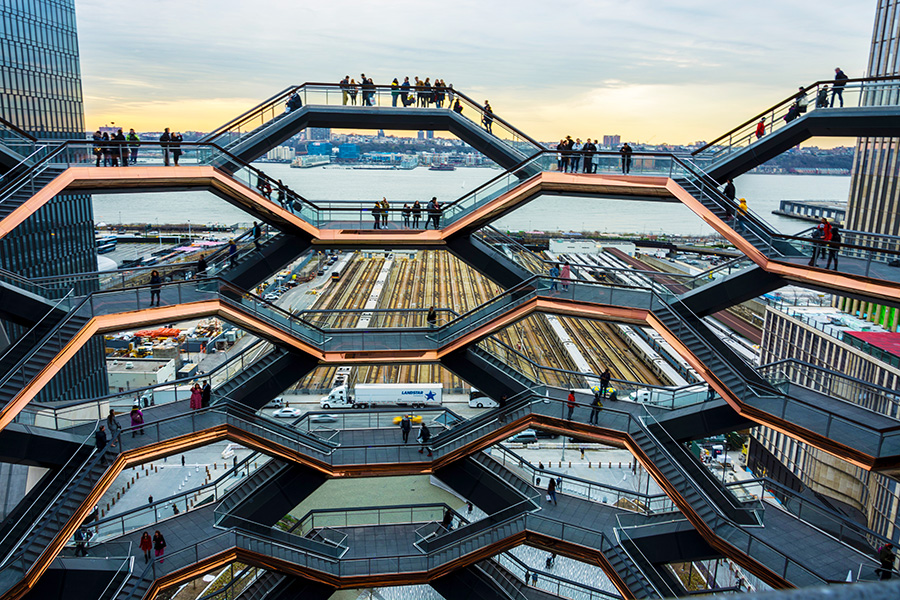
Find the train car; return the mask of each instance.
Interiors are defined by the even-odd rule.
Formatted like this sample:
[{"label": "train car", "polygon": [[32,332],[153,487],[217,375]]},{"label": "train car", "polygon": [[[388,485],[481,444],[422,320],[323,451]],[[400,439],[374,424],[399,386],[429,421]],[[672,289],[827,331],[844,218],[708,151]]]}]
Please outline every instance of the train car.
[{"label": "train car", "polygon": [[341,271],[336,269],[331,274],[331,280],[334,281],[339,281],[341,276]]},{"label": "train car", "polygon": [[113,235],[107,236],[98,236],[96,238],[96,245],[97,253],[101,254],[115,251],[117,247],[117,236]]}]

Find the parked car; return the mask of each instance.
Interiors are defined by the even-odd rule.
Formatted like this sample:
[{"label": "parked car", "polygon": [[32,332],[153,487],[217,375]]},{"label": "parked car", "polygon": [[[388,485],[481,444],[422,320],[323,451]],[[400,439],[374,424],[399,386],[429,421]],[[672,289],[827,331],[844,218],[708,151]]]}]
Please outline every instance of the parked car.
[{"label": "parked car", "polygon": [[286,407],[275,410],[272,414],[273,417],[280,418],[295,418],[301,416],[303,413],[303,411],[296,408]]},{"label": "parked car", "polygon": [[271,301],[277,300],[280,296],[280,295],[276,293],[271,292],[264,295],[264,300]]},{"label": "parked car", "polygon": [[276,397],[264,406],[267,408],[281,408],[285,405],[282,397]]},{"label": "parked car", "polygon": [[540,429],[535,430],[535,434],[538,439],[554,439],[558,437],[558,434],[548,431]]},{"label": "parked car", "polygon": [[527,429],[509,438],[507,441],[511,443],[525,443],[523,444],[533,443],[537,442],[537,436],[535,431],[531,429]]}]

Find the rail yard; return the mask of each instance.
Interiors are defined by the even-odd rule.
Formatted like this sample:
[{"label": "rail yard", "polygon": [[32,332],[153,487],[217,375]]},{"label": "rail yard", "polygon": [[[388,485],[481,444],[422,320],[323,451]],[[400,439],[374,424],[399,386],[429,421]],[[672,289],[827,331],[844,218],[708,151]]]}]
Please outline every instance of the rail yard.
[{"label": "rail yard", "polygon": [[[309,292],[318,296],[304,318],[324,327],[332,328],[395,327],[426,326],[426,311],[430,306],[451,309],[460,315],[500,295],[503,290],[446,251],[415,251],[399,253],[358,252],[342,254],[343,269],[338,281],[329,280]],[[555,365],[560,369],[583,372],[586,368],[598,374],[608,367],[613,377],[658,385],[680,384],[651,366],[634,348],[623,340],[620,327],[616,324],[557,316],[563,331],[553,328],[545,315],[532,315],[502,330],[484,344],[488,350],[525,374],[552,385],[567,386],[571,382],[565,374],[545,369],[536,369],[534,365]],[[441,382],[445,388],[462,390],[468,387],[460,378],[436,365],[391,365],[351,368],[350,379],[359,383],[400,382]],[[338,367],[319,368],[298,383],[296,389],[328,389],[334,383]],[[439,325],[454,317],[451,313],[442,311],[439,315]],[[366,310],[407,309],[394,312],[367,313]],[[349,311],[317,314],[317,310]]]}]

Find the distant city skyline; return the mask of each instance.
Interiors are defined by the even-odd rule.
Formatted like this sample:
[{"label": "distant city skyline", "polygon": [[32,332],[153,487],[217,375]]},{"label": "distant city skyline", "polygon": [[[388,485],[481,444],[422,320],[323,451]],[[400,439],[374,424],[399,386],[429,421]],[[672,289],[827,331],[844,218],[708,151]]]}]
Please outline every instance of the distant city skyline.
[{"label": "distant city skyline", "polygon": [[[388,0],[376,4],[338,0],[311,4],[272,0],[249,3],[232,0],[184,2],[123,3],[106,0],[76,0],[87,129],[108,123],[144,130],[210,130],[289,85],[310,81],[334,81],[364,72],[381,85],[398,76],[440,77],[480,102],[489,98],[496,113],[537,139],[552,140],[569,135],[580,138],[619,134],[623,142],[686,144],[702,139],[709,140],[787,96],[799,86],[830,78],[838,65],[851,77],[864,76],[875,10],[875,0],[822,0],[814,4],[797,0],[720,3],[686,0],[677,2],[581,0],[550,4],[527,0],[512,5],[461,0],[451,5]],[[847,140],[811,140],[819,145],[842,144]]]}]

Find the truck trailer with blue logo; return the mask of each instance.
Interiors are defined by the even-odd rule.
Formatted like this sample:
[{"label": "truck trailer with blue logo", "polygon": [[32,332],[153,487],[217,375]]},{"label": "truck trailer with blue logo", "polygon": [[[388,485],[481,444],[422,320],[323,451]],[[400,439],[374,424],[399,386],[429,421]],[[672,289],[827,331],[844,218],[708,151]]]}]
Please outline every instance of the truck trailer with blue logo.
[{"label": "truck trailer with blue logo", "polygon": [[320,398],[320,406],[325,409],[336,408],[366,408],[370,406],[405,406],[419,408],[430,406],[440,406],[442,401],[442,384],[357,384],[352,393],[345,384],[333,389],[328,396]]}]

